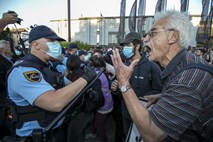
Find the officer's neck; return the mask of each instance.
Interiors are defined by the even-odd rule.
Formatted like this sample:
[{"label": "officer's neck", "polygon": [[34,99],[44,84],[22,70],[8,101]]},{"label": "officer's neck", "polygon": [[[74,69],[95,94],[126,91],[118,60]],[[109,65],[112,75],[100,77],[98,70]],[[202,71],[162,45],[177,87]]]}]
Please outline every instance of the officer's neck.
[{"label": "officer's neck", "polygon": [[32,53],[32,54],[41,60],[45,63],[48,64],[49,60],[45,57],[47,56],[43,56],[35,53]]}]

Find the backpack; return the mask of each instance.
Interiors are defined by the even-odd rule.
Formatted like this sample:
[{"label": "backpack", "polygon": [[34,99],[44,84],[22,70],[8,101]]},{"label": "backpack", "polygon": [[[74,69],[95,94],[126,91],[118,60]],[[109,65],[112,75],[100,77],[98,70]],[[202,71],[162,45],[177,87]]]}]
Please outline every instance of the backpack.
[{"label": "backpack", "polygon": [[81,99],[84,101],[83,105],[82,110],[87,113],[94,112],[102,106],[103,106],[105,101],[104,98],[101,88],[101,83],[100,79],[97,79],[94,83],[91,88],[88,89],[86,93],[83,97],[85,98]]}]

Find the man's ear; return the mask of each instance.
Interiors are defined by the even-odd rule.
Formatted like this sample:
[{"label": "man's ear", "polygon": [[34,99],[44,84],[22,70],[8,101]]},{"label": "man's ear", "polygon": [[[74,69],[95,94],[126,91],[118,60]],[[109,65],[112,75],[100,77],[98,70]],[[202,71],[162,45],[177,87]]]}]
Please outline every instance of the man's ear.
[{"label": "man's ear", "polygon": [[175,43],[179,41],[179,32],[175,30],[174,31],[170,31],[168,39],[168,42],[171,44]]}]

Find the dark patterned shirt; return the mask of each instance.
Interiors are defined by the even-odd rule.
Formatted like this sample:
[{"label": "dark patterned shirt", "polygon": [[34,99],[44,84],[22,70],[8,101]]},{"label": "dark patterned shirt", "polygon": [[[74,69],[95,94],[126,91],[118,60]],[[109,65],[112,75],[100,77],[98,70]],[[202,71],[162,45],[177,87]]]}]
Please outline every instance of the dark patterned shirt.
[{"label": "dark patterned shirt", "polygon": [[163,88],[161,97],[151,110],[150,112],[150,116],[154,123],[170,137],[170,138],[181,141],[183,135],[191,129],[192,135],[201,135],[207,141],[212,141],[213,131],[213,76],[208,72],[197,68],[193,68],[179,72],[182,68],[188,64],[193,63],[198,63],[207,64],[205,61],[197,57],[193,53],[189,53],[183,50],[177,54],[168,65],[162,73],[162,77],[165,82]]}]

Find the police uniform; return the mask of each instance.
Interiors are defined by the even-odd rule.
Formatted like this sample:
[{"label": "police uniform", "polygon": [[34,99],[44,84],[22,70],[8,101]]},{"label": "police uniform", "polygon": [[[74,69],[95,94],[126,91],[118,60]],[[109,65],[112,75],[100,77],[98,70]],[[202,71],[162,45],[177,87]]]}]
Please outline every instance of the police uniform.
[{"label": "police uniform", "polygon": [[[49,75],[51,71],[47,69],[45,71],[39,70],[35,67],[34,62],[35,64],[44,65],[46,69],[48,67],[45,63],[35,56],[31,54],[19,61],[19,63],[13,67],[13,68],[8,76],[8,92],[10,100],[16,104],[14,105],[21,106],[34,106],[34,101],[41,95],[46,92],[50,90],[54,90],[56,89],[54,85],[49,83],[47,79],[44,77],[44,73]],[[31,136],[34,129],[40,129],[45,128],[40,125],[40,124],[38,120],[33,120],[25,122],[24,122],[20,128],[16,128],[16,134],[21,137],[26,136]],[[63,119],[59,121],[55,127],[57,127],[61,125],[63,121]],[[68,84],[68,80],[64,77],[64,85]],[[28,61],[27,63],[25,62]]]},{"label": "police uniform", "polygon": [[57,71],[64,75],[66,73],[67,67],[66,68],[67,56],[65,59],[65,56],[61,62],[59,61],[50,62],[50,65],[51,63],[53,67],[57,69]]},{"label": "police uniform", "polygon": [[65,74],[67,69],[65,65],[63,64],[58,64],[56,67],[56,68],[60,73]]}]

